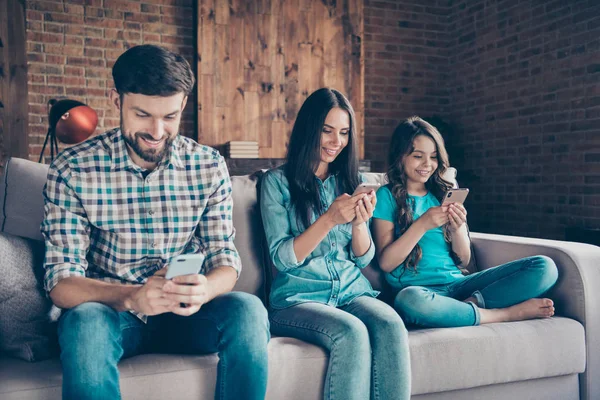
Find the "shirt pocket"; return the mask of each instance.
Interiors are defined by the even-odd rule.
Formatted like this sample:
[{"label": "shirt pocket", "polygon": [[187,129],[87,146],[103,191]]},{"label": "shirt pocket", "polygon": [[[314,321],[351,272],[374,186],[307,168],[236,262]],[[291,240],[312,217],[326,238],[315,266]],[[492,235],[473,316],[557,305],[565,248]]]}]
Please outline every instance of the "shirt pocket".
[{"label": "shirt pocket", "polygon": [[352,236],[352,224],[350,223],[346,223],[348,224],[342,224],[338,225],[338,230],[342,233],[347,236]]},{"label": "shirt pocket", "polygon": [[352,225],[353,224],[349,223],[348,224],[338,225],[338,232],[337,237],[338,247],[341,251],[343,249],[351,243],[352,237]]}]

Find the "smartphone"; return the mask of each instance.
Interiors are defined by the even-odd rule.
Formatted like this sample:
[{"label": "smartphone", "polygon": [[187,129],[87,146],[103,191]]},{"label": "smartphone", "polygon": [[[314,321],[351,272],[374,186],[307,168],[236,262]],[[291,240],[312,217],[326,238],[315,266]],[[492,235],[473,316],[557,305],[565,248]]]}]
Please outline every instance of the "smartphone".
[{"label": "smartphone", "polygon": [[379,189],[380,185],[379,183],[362,183],[358,185],[353,194],[353,196],[358,194],[361,193],[368,193],[372,190],[376,192]]},{"label": "smartphone", "polygon": [[196,253],[191,254],[184,254],[174,257],[171,261],[168,266],[167,272],[165,276],[166,279],[171,279],[177,276],[194,274],[198,274],[200,272],[205,256],[202,254]]},{"label": "smartphone", "polygon": [[447,191],[443,198],[442,205],[446,205],[452,203],[459,203],[463,204],[469,192],[469,188],[457,188],[455,189],[451,189]]}]

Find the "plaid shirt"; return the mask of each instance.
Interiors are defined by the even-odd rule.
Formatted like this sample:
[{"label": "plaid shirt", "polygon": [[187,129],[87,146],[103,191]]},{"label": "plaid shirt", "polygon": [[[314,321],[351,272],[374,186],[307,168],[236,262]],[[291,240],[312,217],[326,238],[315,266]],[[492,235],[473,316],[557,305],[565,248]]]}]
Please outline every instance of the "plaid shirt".
[{"label": "plaid shirt", "polygon": [[73,276],[84,276],[105,281],[126,284],[141,284],[175,257],[183,253],[203,253],[205,257],[201,273],[206,273],[217,266],[232,266],[239,275],[241,262],[233,241],[235,232],[232,221],[232,188],[226,164],[217,151],[178,135],[171,146],[170,155],[145,177],[142,169],[131,161],[119,128],[114,129],[62,152],[50,166],[44,191],[45,215],[41,228],[46,243],[44,287],[49,293],[60,280]]}]

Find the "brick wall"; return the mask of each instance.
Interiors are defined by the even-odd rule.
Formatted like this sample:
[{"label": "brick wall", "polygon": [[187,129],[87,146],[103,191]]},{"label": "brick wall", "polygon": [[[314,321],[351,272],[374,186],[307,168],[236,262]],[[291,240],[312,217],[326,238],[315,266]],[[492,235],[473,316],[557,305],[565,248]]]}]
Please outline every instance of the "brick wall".
[{"label": "brick wall", "polygon": [[566,226],[600,229],[600,4],[595,0],[509,1],[472,0],[428,2],[428,7],[413,1],[373,1],[365,0],[365,113],[366,157],[371,159],[375,170],[382,170],[390,135],[398,121],[409,115],[438,116],[450,126],[448,145],[452,163],[458,168],[460,184],[472,188],[468,202],[470,227],[476,231],[564,239]]},{"label": "brick wall", "polygon": [[450,94],[447,82],[450,76],[449,51],[450,40],[447,31],[451,0],[417,1],[380,1],[364,0],[364,8],[365,96],[365,158],[371,160],[373,170],[379,171],[383,170],[391,132],[401,120],[412,115],[429,116],[444,114],[448,109],[450,101]]},{"label": "brick wall", "polygon": [[[472,230],[562,239],[567,225],[600,229],[600,6],[595,0],[547,1],[432,0],[424,3],[414,0],[364,0],[365,26],[365,153],[375,171],[383,170],[390,134],[398,122],[410,115],[439,116],[452,127],[450,147],[453,164],[459,168],[459,181],[473,190],[468,202]],[[97,110],[100,118],[98,132],[118,124],[118,116],[108,107],[107,92],[112,86],[110,69],[117,56],[129,46],[140,43],[162,44],[185,55],[194,67],[194,2],[190,0],[156,0],[145,2],[101,0],[58,1],[32,1],[27,1],[31,157],[37,159],[47,129],[46,102],[56,95],[69,96],[87,103]],[[189,99],[181,132],[194,137],[195,99]]]},{"label": "brick wall", "polygon": [[[26,5],[29,97],[30,158],[37,161],[47,130],[47,101],[55,96],[63,96],[84,102],[97,111],[99,118],[97,133],[119,125],[119,115],[110,108],[108,101],[108,91],[113,87],[111,69],[114,62],[120,54],[133,45],[150,43],[160,45],[183,54],[195,70],[194,2],[190,0],[149,0],[142,2],[121,0],[75,0],[53,1],[27,0]],[[182,133],[195,137],[195,99],[190,97],[182,122]]]},{"label": "brick wall", "polygon": [[472,188],[469,201],[470,221],[472,230],[547,238],[564,239],[566,226],[600,229],[600,4],[596,1],[499,1],[472,0],[456,2],[448,23],[452,37],[450,63],[453,75],[450,86],[452,103],[447,117],[457,133],[458,144],[465,156],[457,166],[465,184]]}]

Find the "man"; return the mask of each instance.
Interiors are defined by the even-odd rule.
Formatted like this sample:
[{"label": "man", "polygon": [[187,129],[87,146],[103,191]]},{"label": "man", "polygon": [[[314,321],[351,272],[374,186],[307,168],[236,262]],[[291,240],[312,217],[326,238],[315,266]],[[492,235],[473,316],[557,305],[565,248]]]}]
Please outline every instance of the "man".
[{"label": "man", "polygon": [[[120,399],[118,363],[120,359],[143,353],[164,352],[199,354],[219,352],[216,399],[263,399],[266,391],[269,330],[266,311],[258,298],[249,294],[231,291],[241,270],[241,262],[233,241],[231,181],[224,160],[215,150],[178,135],[181,115],[194,84],[192,69],[184,58],[157,46],[143,45],[131,48],[120,56],[113,67],[114,88],[110,93],[111,105],[120,112],[120,127],[63,151],[52,163],[44,190],[45,214],[42,230],[46,242],[45,287],[55,305],[65,310],[59,321],[58,331],[63,371],[63,399]],[[206,256],[199,273],[165,280],[166,265],[175,257],[187,253],[198,253]]]}]

